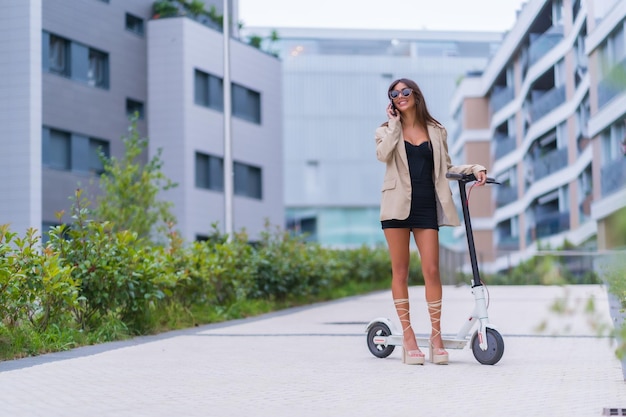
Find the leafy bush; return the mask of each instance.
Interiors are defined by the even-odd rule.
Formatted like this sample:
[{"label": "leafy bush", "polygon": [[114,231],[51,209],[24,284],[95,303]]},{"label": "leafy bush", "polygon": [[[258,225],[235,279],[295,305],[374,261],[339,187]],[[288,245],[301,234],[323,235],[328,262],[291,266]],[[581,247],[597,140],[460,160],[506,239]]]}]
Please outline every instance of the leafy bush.
[{"label": "leafy bush", "polygon": [[72,276],[80,288],[80,308],[72,309],[76,320],[82,328],[92,327],[97,328],[105,317],[112,315],[116,316],[126,323],[131,332],[138,333],[145,329],[149,312],[154,305],[154,301],[165,297],[160,285],[169,278],[161,266],[162,251],[155,250],[140,240],[135,233],[125,230],[115,232],[109,222],[101,223],[88,219],[88,202],[82,195],[81,189],[76,191],[72,211],[74,222],[71,227],[64,225],[53,228],[49,233],[48,250],[59,253],[64,265],[73,267]]},{"label": "leafy bush", "polygon": [[78,288],[71,274],[71,266],[64,265],[57,252],[50,250],[40,251],[38,247],[39,238],[35,234],[35,230],[29,229],[24,238],[18,238],[15,233],[10,232],[7,225],[1,225],[0,230],[0,314],[4,319],[3,323],[7,326],[14,327],[29,323],[38,331],[43,331],[53,324],[64,324],[68,318],[70,309],[79,308],[78,299]]}]

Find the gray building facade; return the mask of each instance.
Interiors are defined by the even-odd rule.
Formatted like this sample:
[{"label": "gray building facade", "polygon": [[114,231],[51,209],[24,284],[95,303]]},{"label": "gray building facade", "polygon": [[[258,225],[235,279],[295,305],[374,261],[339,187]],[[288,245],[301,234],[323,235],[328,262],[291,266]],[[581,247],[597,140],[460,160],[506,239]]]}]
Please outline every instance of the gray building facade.
[{"label": "gray building facade", "polygon": [[[223,94],[223,30],[205,14],[194,16],[181,2],[170,2],[176,9],[172,15],[157,15],[150,0],[0,0],[4,10],[0,28],[0,89],[0,118],[0,163],[3,175],[0,190],[4,197],[0,203],[0,224],[9,224],[12,230],[22,234],[28,227],[43,229],[58,222],[54,213],[71,208],[69,198],[77,187],[88,187],[103,169],[97,150],[119,157],[124,153],[122,138],[128,130],[130,113],[139,112],[138,129],[148,138],[149,150],[146,159],[162,148],[163,170],[179,186],[160,197],[172,201],[180,232],[185,240],[201,239],[210,233],[213,223],[224,231],[224,120],[223,103],[210,101]],[[232,156],[234,163],[233,231],[245,230],[253,241],[263,230],[266,223],[283,225],[282,162],[281,100],[280,60],[240,41],[235,28],[230,39],[230,75],[232,98]],[[222,1],[205,1],[205,11],[212,7],[221,15]],[[233,2],[231,16],[237,22],[237,3]]]}]

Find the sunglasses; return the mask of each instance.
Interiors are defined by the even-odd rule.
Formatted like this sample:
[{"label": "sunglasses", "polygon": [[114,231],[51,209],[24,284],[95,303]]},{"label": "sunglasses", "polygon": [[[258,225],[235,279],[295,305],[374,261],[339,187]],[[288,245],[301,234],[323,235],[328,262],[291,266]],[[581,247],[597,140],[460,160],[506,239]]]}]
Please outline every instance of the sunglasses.
[{"label": "sunglasses", "polygon": [[389,97],[392,99],[396,99],[401,95],[404,97],[408,97],[412,94],[413,90],[409,88],[405,88],[400,91],[398,90],[393,90],[389,92]]}]

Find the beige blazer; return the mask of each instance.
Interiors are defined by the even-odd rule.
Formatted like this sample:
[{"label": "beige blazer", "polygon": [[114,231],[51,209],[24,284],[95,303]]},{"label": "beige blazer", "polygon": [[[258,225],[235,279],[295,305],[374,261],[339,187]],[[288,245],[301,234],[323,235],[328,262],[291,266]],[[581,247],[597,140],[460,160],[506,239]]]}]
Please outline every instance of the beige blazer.
[{"label": "beige blazer", "polygon": [[[380,220],[386,220],[394,219],[403,220],[409,216],[411,203],[411,182],[406,151],[400,122],[392,119],[388,123],[376,129],[375,137],[377,159],[386,163],[386,170],[383,183],[380,210]],[[446,128],[437,124],[429,124],[427,128],[433,151],[434,166],[433,177],[436,192],[438,221],[439,226],[456,226],[460,225],[458,214],[453,201],[449,181],[445,176],[446,172],[471,174],[476,174],[487,169],[481,165],[475,164],[452,166],[448,152]]]}]

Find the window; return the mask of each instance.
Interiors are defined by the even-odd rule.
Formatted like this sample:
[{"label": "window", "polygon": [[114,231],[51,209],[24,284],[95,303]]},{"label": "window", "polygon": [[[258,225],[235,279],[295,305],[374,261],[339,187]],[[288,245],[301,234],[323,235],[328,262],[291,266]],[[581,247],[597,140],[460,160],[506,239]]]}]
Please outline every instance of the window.
[{"label": "window", "polygon": [[262,172],[260,168],[251,166],[242,163],[234,162],[234,194],[236,195],[249,197],[257,199],[262,199]]},{"label": "window", "polygon": [[623,158],[624,154],[624,141],[626,141],[626,127],[624,123],[615,123],[609,127],[602,133],[601,137],[602,159],[602,163],[605,164]]},{"label": "window", "polygon": [[109,87],[109,64],[108,53],[94,49],[80,43],[71,41],[45,31],[43,31],[42,45],[43,55],[42,62],[43,70],[52,73],[68,77],[75,81],[86,83],[89,85],[105,89]]},{"label": "window", "polygon": [[49,133],[48,145],[42,153],[43,161],[44,164],[51,168],[63,170],[71,170],[71,133],[58,130],[51,129],[47,132]]},{"label": "window", "polygon": [[[194,77],[194,100],[196,104],[214,109],[219,111],[223,111],[223,79],[196,69]],[[233,83],[231,87],[232,99],[232,112],[233,116],[259,124],[261,123],[261,100],[260,93],[239,85]]]},{"label": "window", "polygon": [[145,115],[144,114],[144,106],[143,102],[142,102],[128,98],[126,100],[126,112],[127,116],[132,117],[137,113],[139,119],[144,119]]},{"label": "window", "polygon": [[220,78],[210,74],[203,72],[199,70],[195,70],[195,83],[194,87],[195,91],[195,102],[196,104],[211,108],[216,110],[223,111],[223,80]]},{"label": "window", "polygon": [[94,172],[97,174],[102,174],[104,171],[104,165],[101,156],[108,158],[110,157],[109,142],[104,140],[99,139],[89,138],[89,144],[88,165],[89,171]]},{"label": "window", "polygon": [[110,155],[110,146],[109,141],[102,139],[92,138],[79,134],[64,131],[53,128],[43,127],[42,132],[42,161],[44,166],[51,168],[69,171],[86,172],[101,174],[104,172],[104,164],[100,157],[102,153],[107,159]]},{"label": "window", "polygon": [[49,35],[49,71],[64,76],[70,76],[70,41],[55,35]]},{"label": "window", "polygon": [[599,64],[603,75],[605,76],[609,74],[615,65],[619,63],[626,56],[625,37],[625,33],[624,26],[626,23],[623,22],[618,25],[599,49],[599,53],[600,59]]},{"label": "window", "polygon": [[234,116],[259,124],[261,123],[260,97],[260,93],[257,92],[236,84],[232,84],[232,111]]},{"label": "window", "polygon": [[89,49],[89,64],[87,76],[89,86],[90,85],[104,88],[108,88],[108,54],[93,49]]},{"label": "window", "polygon": [[223,158],[196,152],[195,163],[196,187],[199,188],[217,191],[224,191]]},{"label": "window", "polygon": [[144,23],[143,19],[133,15],[126,13],[125,24],[126,30],[130,31],[139,35],[144,35]]}]

